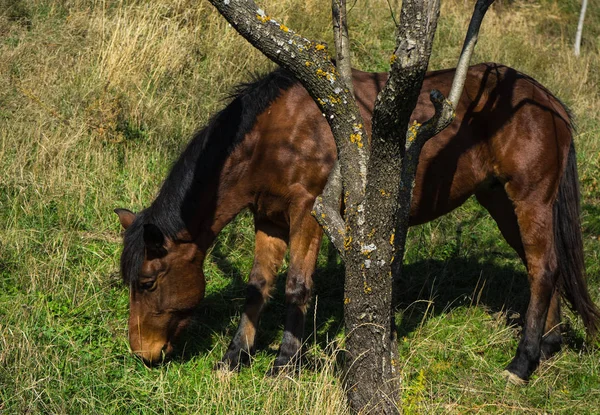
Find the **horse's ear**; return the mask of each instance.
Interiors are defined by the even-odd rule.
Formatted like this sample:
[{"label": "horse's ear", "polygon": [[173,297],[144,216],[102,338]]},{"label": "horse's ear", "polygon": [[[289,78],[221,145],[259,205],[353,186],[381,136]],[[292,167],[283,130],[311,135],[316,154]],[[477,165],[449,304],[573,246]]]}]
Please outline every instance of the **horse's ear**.
[{"label": "horse's ear", "polygon": [[144,224],[144,230],[143,237],[147,252],[153,256],[157,257],[161,257],[166,255],[167,251],[165,247],[165,239],[164,235],[161,231],[156,225],[152,224]]},{"label": "horse's ear", "polygon": [[123,228],[126,229],[132,224],[135,219],[136,215],[132,212],[126,209],[120,208],[116,208],[118,209],[114,209],[114,211],[119,217],[120,222]]}]

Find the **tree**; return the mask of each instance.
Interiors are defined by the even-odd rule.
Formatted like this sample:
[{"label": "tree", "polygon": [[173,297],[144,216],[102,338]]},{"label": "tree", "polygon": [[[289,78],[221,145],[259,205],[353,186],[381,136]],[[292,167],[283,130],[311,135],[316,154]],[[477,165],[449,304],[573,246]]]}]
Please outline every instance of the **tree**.
[{"label": "tree", "polygon": [[[377,99],[373,115],[372,137],[369,139],[351,90],[348,71],[350,58],[347,43],[344,0],[333,0],[335,36],[341,66],[339,71],[333,64],[325,44],[307,39],[271,17],[251,0],[209,0],[241,35],[273,61],[294,74],[309,92],[328,121],[338,148],[338,162],[323,193],[315,202],[315,216],[344,260],[345,268],[344,307],[347,351],[345,383],[351,407],[356,410],[377,408],[377,413],[395,413],[399,411],[398,395],[399,381],[396,373],[397,347],[392,308],[392,266],[395,254],[395,272],[400,273],[407,229],[412,186],[420,151],[425,141],[449,125],[454,115],[453,105],[461,94],[467,67],[483,15],[493,0],[478,0],[449,101],[438,91],[432,91],[431,100],[436,110],[434,116],[424,124],[409,124],[411,114],[415,107],[428,63],[439,14],[439,0],[403,0],[396,36],[396,47],[390,59],[391,65],[389,80]],[[343,217],[339,211],[339,199],[342,194],[345,208]]]},{"label": "tree", "polygon": [[580,56],[580,48],[582,36],[584,22],[588,0],[582,0],[582,6],[580,11],[580,15],[577,28],[576,37],[574,45],[574,52],[575,56]]}]

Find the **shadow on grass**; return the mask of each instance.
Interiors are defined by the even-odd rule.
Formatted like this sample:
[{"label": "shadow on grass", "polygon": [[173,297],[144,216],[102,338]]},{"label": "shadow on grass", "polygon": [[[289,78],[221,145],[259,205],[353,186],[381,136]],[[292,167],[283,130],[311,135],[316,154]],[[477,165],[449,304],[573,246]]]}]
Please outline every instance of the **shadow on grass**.
[{"label": "shadow on grass", "polygon": [[[517,257],[497,252],[490,252],[484,256],[463,257],[457,256],[446,260],[423,259],[404,266],[404,276],[400,285],[401,299],[395,308],[402,311],[402,320],[397,329],[398,337],[407,336],[417,328],[424,319],[450,312],[456,308],[476,305],[486,308],[490,313],[507,312],[507,325],[522,325],[521,318],[525,313],[529,297],[527,277],[523,266],[514,266],[515,261],[506,261]],[[213,260],[224,274],[231,276],[231,283],[224,289],[207,296],[196,314],[195,319],[180,342],[180,348],[176,352],[177,360],[185,361],[194,356],[207,353],[214,348],[214,334],[230,339],[235,332],[244,303],[246,277],[226,258],[229,248],[218,242],[212,251]],[[323,350],[327,349],[343,328],[343,267],[335,257],[328,257],[327,265],[316,270],[313,300],[307,315],[305,334],[305,344],[316,344]],[[257,349],[274,356],[277,350],[268,346],[280,343],[285,315],[285,272],[279,275],[273,296],[263,311],[256,343]],[[580,350],[583,346],[583,339],[568,329],[565,338],[568,346]]]}]

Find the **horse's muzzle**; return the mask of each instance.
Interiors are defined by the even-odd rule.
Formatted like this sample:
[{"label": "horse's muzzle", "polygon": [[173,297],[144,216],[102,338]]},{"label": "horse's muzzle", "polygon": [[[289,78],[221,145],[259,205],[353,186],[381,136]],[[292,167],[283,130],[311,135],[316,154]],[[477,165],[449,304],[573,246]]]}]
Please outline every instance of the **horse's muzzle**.
[{"label": "horse's muzzle", "polygon": [[164,343],[159,342],[149,345],[144,345],[144,347],[137,350],[133,349],[133,353],[142,359],[145,364],[150,367],[155,366],[168,360],[173,351],[173,347],[170,342]]}]

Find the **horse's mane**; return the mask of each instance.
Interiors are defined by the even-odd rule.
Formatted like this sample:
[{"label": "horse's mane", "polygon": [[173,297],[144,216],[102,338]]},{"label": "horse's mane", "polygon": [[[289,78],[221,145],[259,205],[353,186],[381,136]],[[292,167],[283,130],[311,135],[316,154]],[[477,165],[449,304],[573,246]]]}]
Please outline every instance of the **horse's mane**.
[{"label": "horse's mane", "polygon": [[257,118],[280,94],[298,82],[289,72],[279,68],[269,74],[259,77],[255,75],[253,81],[237,85],[229,96],[231,102],[223,109],[212,117],[206,126],[195,134],[172,168],[153,203],[146,209],[138,213],[135,220],[125,232],[123,252],[121,258],[121,270],[124,283],[136,282],[144,256],[143,230],[145,224],[152,224],[158,227],[165,236],[174,239],[186,226],[186,218],[194,214],[193,195],[200,193],[195,189],[201,189],[207,179],[222,166],[227,157],[253,127]]}]

